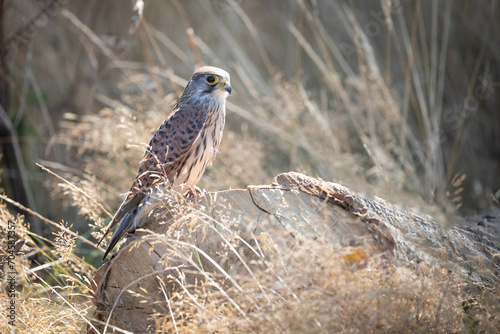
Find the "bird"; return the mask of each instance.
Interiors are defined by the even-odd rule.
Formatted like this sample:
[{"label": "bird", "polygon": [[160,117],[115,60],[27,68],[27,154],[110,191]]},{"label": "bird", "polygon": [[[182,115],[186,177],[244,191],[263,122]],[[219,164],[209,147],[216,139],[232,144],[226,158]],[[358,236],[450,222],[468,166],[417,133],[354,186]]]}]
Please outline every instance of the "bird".
[{"label": "bird", "polygon": [[134,232],[137,224],[136,219],[137,212],[147,199],[148,191],[152,190],[157,183],[166,181],[168,187],[182,194],[192,191],[206,169],[214,160],[219,148],[225,123],[226,105],[226,99],[231,93],[230,76],[225,70],[211,66],[203,66],[195,71],[181,94],[174,105],[172,111],[165,121],[161,124],[152,137],[145,151],[136,177],[129,192],[110,222],[98,245],[102,242],[111,230],[120,223],[111,238],[110,243],[103,257],[103,261],[123,236]]}]

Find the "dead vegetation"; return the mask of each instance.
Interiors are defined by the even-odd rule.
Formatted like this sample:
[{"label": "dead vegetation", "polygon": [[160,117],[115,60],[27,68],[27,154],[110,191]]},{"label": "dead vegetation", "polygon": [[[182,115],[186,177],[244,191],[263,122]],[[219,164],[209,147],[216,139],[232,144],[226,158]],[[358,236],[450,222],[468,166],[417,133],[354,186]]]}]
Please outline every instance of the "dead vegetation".
[{"label": "dead vegetation", "polygon": [[[145,145],[154,130],[165,118],[193,68],[203,63],[223,67],[231,73],[235,93],[229,99],[226,131],[218,157],[198,186],[213,191],[264,183],[281,171],[296,170],[404,204],[422,207],[446,224],[457,208],[467,214],[498,204],[500,181],[496,172],[499,168],[499,71],[498,0],[475,5],[466,1],[346,1],[246,2],[235,1],[146,3],[142,19],[134,35],[128,35],[133,10],[116,1],[90,3],[46,0],[34,2],[3,1],[2,83],[6,83],[8,103],[2,94],[0,111],[15,129],[3,143],[20,143],[12,148],[25,162],[26,169],[16,178],[6,163],[3,167],[1,187],[9,194],[20,186],[34,198],[30,222],[38,235],[28,230],[2,194],[0,242],[5,246],[8,221],[16,222],[18,241],[24,254],[16,257],[17,325],[4,330],[38,333],[77,332],[87,325],[92,307],[87,287],[102,254],[93,241],[121,201],[121,196],[130,187]],[[313,332],[490,332],[499,327],[499,286],[479,290],[468,282],[450,283],[441,268],[410,268],[399,272],[382,258],[365,258],[360,268],[336,253],[320,240],[293,250],[280,249],[264,264],[257,283],[240,276],[242,291],[229,286],[223,293],[204,286],[196,290],[196,303],[181,293],[171,296],[173,319],[159,319],[162,330],[197,331]],[[34,165],[38,161],[64,179],[57,178]],[[8,301],[3,279],[2,300]]]},{"label": "dead vegetation", "polygon": [[[98,319],[125,328],[145,328],[147,324],[156,323],[155,331],[176,332],[282,332],[287,333],[318,332],[413,332],[425,329],[430,332],[460,332],[493,331],[498,324],[498,280],[485,271],[491,264],[488,254],[481,262],[473,245],[467,252],[461,244],[469,239],[465,230],[462,238],[448,234],[455,247],[443,242],[436,250],[428,244],[411,241],[411,236],[401,235],[397,243],[385,242],[361,231],[366,225],[335,211],[332,218],[332,208],[320,199],[313,206],[322,214],[313,215],[310,206],[302,213],[298,194],[291,192],[280,202],[280,196],[255,188],[251,200],[237,192],[218,193],[216,201],[201,199],[197,204],[161,191],[155,192],[150,216],[141,223],[143,236],[134,235],[101,273],[107,277],[105,282],[101,281],[97,290]],[[402,254],[416,246],[420,248],[412,254],[421,261],[408,260]],[[272,214],[255,217],[264,212],[280,213],[280,219],[273,223]],[[333,241],[343,229],[352,231],[353,241],[345,234]],[[303,215],[309,217],[307,222],[293,220]],[[476,267],[470,277],[464,272]],[[405,222],[394,224],[403,230]],[[289,202],[289,210],[279,207]],[[447,254],[453,248],[459,255]],[[426,222],[429,233],[433,222]],[[259,208],[252,214],[252,204]],[[458,256],[466,259],[453,261]],[[420,237],[430,242],[431,238]],[[417,228],[418,233],[426,233]]]}]

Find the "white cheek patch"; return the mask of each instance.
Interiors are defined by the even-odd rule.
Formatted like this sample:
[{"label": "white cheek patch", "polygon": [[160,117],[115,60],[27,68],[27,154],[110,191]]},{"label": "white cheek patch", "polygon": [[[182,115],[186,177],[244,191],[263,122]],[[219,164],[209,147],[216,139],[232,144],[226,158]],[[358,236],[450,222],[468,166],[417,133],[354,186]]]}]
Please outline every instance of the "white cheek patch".
[{"label": "white cheek patch", "polygon": [[226,97],[230,94],[226,91],[221,89],[216,89],[212,94],[213,98],[217,101],[217,104],[224,105],[225,105]]}]

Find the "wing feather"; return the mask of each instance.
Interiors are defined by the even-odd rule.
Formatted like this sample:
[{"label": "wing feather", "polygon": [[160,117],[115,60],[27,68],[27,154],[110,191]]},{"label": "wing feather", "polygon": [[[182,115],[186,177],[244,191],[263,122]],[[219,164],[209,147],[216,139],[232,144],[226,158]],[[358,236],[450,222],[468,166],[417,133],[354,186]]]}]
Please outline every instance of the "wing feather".
[{"label": "wing feather", "polygon": [[191,149],[195,141],[201,132],[208,116],[208,110],[202,108],[198,105],[183,105],[175,110],[171,115],[157,130],[149,143],[149,147],[145,152],[139,171],[131,191],[133,193],[149,189],[154,183],[168,179],[172,182]]}]

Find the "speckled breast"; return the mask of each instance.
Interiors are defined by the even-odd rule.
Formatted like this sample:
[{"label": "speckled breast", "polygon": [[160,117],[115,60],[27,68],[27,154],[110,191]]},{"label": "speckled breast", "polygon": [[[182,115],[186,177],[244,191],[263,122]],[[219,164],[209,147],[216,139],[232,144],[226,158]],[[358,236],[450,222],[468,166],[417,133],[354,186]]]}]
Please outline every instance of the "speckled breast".
[{"label": "speckled breast", "polygon": [[207,166],[210,165],[215,158],[219,148],[225,123],[225,109],[223,105],[221,108],[216,109],[210,113],[204,126],[198,137],[197,137],[176,178],[173,182],[173,189],[182,193],[197,184],[204,172]]}]

